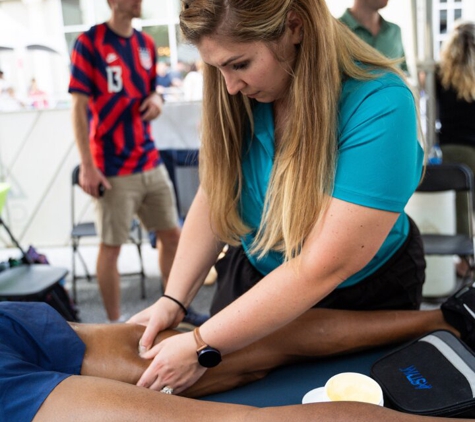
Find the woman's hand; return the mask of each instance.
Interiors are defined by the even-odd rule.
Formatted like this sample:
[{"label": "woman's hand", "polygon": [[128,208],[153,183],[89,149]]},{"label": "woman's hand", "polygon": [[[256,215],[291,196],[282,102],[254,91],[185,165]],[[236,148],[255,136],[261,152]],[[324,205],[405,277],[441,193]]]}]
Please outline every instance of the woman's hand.
[{"label": "woman's hand", "polygon": [[159,391],[166,386],[173,388],[173,394],[179,393],[195,383],[204,373],[207,370],[199,364],[197,359],[196,350],[197,346],[192,332],[171,336],[162,341],[145,353],[141,353],[141,357],[145,359],[154,359],[138,381],[137,385]]},{"label": "woman's hand", "polygon": [[147,326],[139,343],[139,349],[141,354],[147,351],[151,348],[158,333],[166,329],[176,327],[182,320],[184,316],[183,312],[179,306],[169,299],[162,297],[149,307],[131,317],[127,322]]}]

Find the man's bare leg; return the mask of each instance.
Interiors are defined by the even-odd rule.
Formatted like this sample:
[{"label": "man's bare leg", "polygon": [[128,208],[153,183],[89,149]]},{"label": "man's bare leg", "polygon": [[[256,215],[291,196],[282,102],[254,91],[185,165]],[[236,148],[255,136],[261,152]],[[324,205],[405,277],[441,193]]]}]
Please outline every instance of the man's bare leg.
[{"label": "man's bare leg", "polygon": [[106,245],[101,243],[99,249],[96,266],[97,278],[104,306],[109,320],[112,321],[119,319],[120,315],[120,299],[121,295],[120,288],[120,276],[117,267],[121,246],[114,246]]},{"label": "man's bare leg", "polygon": [[[380,346],[403,342],[437,329],[446,329],[458,335],[457,331],[445,322],[440,310],[428,311],[346,311],[323,309],[312,309],[293,322],[265,338],[241,350],[225,356],[222,363],[216,367],[208,370],[199,381],[181,394],[188,397],[198,397],[227,390],[264,377],[270,370],[283,365],[322,357],[348,353]],[[83,362],[81,374],[113,379],[133,384],[137,382],[144,370],[148,367],[149,361],[140,358],[137,345],[145,327],[130,324],[106,325],[71,324],[86,345],[86,355]],[[171,329],[159,334],[155,342],[179,333]]]},{"label": "man's bare leg", "polygon": [[122,422],[141,422],[159,421],[174,422],[309,422],[313,421],[324,422],[400,422],[459,422],[468,420],[460,419],[425,417],[401,413],[374,405],[354,402],[337,402],[263,408],[263,409],[240,405],[200,401],[165,394],[112,380],[82,376],[72,376],[59,384],[47,398],[34,418],[32,422],[61,422],[65,421],[84,422],[103,422],[107,421]]},{"label": "man's bare leg", "polygon": [[175,227],[175,228],[167,230],[160,230],[155,232],[157,243],[156,247],[158,251],[158,263],[162,278],[163,282],[163,287],[165,288],[171,269],[172,264],[175,256],[181,231],[179,227]]},{"label": "man's bare leg", "polygon": [[[101,422],[109,420],[116,422],[134,421],[201,422],[285,422],[289,420],[300,422],[316,421],[321,422],[380,422],[457,422],[463,419],[434,418],[405,414],[370,404],[342,402],[273,407],[261,409],[247,406],[197,401],[165,394],[128,384],[135,384],[148,363],[138,356],[138,342],[145,327],[129,324],[113,325],[92,325],[71,323],[73,327],[86,344],[86,353],[81,372],[83,376],[73,376],[60,383],[48,397],[32,422],[51,422],[67,420],[78,422]],[[191,396],[203,395],[229,388],[234,385],[222,384],[229,377],[236,386],[246,382],[253,378],[264,376],[272,367],[318,356],[325,356],[344,353],[381,345],[405,341],[435,329],[448,329],[457,334],[455,330],[446,324],[440,311],[384,311],[358,312],[315,309],[308,312],[293,323],[262,340],[238,352],[227,355],[221,365],[208,371],[197,383],[184,393]],[[179,333],[170,330],[160,334],[156,341]],[[244,368],[249,368],[249,372],[244,374]]]}]

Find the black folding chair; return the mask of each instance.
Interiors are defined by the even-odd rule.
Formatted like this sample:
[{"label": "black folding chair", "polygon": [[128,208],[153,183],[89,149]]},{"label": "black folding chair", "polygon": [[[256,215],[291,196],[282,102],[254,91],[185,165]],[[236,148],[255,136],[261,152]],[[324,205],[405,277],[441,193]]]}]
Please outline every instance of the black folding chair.
[{"label": "black folding chair", "polygon": [[160,150],[160,154],[173,184],[176,196],[178,212],[181,219],[184,220],[188,212],[199,186],[199,172],[198,168],[199,160],[199,151],[195,149],[166,149]]},{"label": "black folding chair", "polygon": [[2,218],[0,218],[0,225],[5,229],[14,245],[18,248],[21,253],[21,265],[5,269],[0,272],[0,300],[9,301],[30,301],[49,302],[63,317],[69,321],[79,321],[78,317],[70,307],[66,306],[59,294],[65,291],[57,286],[64,279],[68,273],[68,269],[42,264],[33,264]]},{"label": "black folding chair", "polygon": [[[76,190],[81,190],[79,183],[79,176],[80,166],[78,165],[73,169],[72,176],[71,205],[71,215],[72,227],[71,234],[72,256],[72,281],[73,299],[77,303],[77,280],[82,279],[86,279],[90,282],[94,276],[90,272],[84,259],[79,250],[79,247],[81,239],[91,237],[96,237],[97,234],[94,222],[90,221],[81,222],[76,214]],[[121,276],[140,276],[141,296],[144,300],[146,296],[145,283],[145,276],[142,253],[142,229],[140,223],[137,219],[133,219],[130,229],[129,236],[129,241],[136,246],[139,259],[140,270],[136,272],[121,273]],[[77,274],[76,267],[76,255],[79,259],[84,269],[84,275]]]},{"label": "black folding chair", "polygon": [[443,234],[421,233],[425,252],[426,255],[452,256],[457,255],[462,259],[466,261],[469,269],[463,277],[463,283],[473,282],[474,258],[473,227],[473,174],[470,168],[463,164],[447,163],[443,163],[439,165],[428,165],[425,176],[418,188],[416,192],[425,192],[430,193],[451,191],[455,191],[458,197],[456,203],[458,214],[462,218],[457,218],[457,228],[455,234]]}]

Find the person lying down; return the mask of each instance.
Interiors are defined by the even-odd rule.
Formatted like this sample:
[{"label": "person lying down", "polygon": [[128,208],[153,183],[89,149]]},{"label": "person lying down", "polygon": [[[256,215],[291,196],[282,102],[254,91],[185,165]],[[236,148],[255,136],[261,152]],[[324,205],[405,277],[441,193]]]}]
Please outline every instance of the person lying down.
[{"label": "person lying down", "polygon": [[[104,325],[68,323],[55,310],[45,303],[23,302],[0,302],[0,420],[9,422],[100,421],[164,421],[251,422],[308,421],[408,421],[440,421],[445,419],[404,414],[379,406],[353,402],[324,403],[264,408],[194,400],[198,397],[227,390],[262,378],[272,369],[281,365],[360,350],[381,345],[403,342],[435,329],[447,329],[459,335],[458,331],[446,322],[441,311],[394,311],[391,318],[378,318],[379,311],[365,312],[314,309],[293,323],[241,351],[227,355],[219,366],[210,369],[192,386],[183,392],[181,397],[164,394],[134,385],[150,362],[139,356],[138,344],[145,327],[131,324]],[[180,332],[167,329],[156,338],[157,342]],[[319,320],[318,326],[313,322]]]}]

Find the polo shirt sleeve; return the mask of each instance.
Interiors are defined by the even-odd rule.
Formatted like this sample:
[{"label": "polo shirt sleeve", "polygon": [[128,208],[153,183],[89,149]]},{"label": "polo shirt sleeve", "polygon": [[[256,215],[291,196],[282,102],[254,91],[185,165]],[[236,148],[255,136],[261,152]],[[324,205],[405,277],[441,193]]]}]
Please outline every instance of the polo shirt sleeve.
[{"label": "polo shirt sleeve", "polygon": [[423,153],[417,138],[417,123],[415,102],[412,93],[396,75],[386,76],[369,81],[350,81],[344,85],[340,103],[338,157],[333,197],[349,202],[364,206],[394,212],[403,212],[405,206],[418,184],[421,176]]}]

